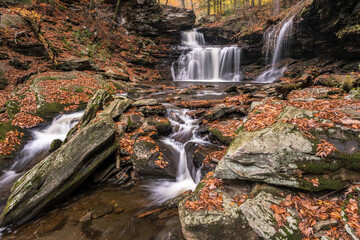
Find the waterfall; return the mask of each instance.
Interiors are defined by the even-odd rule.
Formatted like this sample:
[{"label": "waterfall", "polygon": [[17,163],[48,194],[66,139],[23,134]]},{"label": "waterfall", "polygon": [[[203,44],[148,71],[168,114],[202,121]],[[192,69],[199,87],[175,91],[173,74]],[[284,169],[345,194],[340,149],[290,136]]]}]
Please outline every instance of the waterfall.
[{"label": "waterfall", "polygon": [[[78,113],[66,114],[54,119],[50,126],[40,130],[33,130],[31,133],[33,139],[29,141],[15,158],[15,163],[8,170],[4,170],[0,178],[0,196],[3,197],[6,195],[10,187],[23,173],[29,169],[48,153],[47,152],[53,140],[57,139],[64,140],[68,132],[79,120],[84,112],[76,112]],[[2,200],[4,200],[0,198],[0,206]]]},{"label": "waterfall", "polygon": [[165,105],[167,108],[167,116],[171,124],[173,131],[171,135],[162,139],[161,141],[179,153],[176,181],[164,180],[159,180],[156,182],[149,185],[148,188],[151,193],[150,196],[153,204],[160,204],[179,195],[180,194],[188,190],[195,190],[197,184],[200,180],[200,171],[196,169],[192,162],[187,159],[186,152],[186,145],[191,143],[206,144],[212,144],[197,135],[197,131],[199,127],[197,120],[188,115],[189,110],[183,109],[175,109],[170,105]]},{"label": "waterfall", "polygon": [[227,47],[217,46],[206,46],[205,43],[203,34],[199,33],[195,30],[190,31],[181,32],[182,45],[186,45],[190,51],[184,51],[177,61],[172,64],[171,70],[174,81],[194,81],[198,82],[202,81],[209,82],[224,82],[240,81],[241,79],[240,63],[241,57],[241,49],[235,45]]},{"label": "waterfall", "polygon": [[293,16],[289,19],[281,25],[271,28],[265,32],[264,37],[265,44],[264,47],[266,54],[266,63],[270,62],[269,61],[270,51],[273,50],[272,53],[271,68],[263,73],[254,80],[259,83],[271,83],[282,77],[284,72],[287,69],[283,67],[278,69],[277,63],[281,60],[286,52],[286,48],[289,47],[290,40],[292,35],[293,23]]},{"label": "waterfall", "polygon": [[201,45],[205,45],[205,42],[203,34],[196,31],[198,30],[194,29],[193,30],[187,31],[185,31],[181,32],[181,39],[182,45],[195,46]]}]

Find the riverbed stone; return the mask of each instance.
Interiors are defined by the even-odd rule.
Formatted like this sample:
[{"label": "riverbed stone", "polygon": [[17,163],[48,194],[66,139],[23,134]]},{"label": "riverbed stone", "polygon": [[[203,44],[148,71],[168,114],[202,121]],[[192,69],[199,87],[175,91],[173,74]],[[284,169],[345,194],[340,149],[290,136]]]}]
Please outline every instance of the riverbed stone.
[{"label": "riverbed stone", "polygon": [[81,185],[92,173],[98,167],[114,152],[117,146],[115,140],[116,129],[115,124],[109,115],[103,115],[97,117],[86,126],[82,128],[58,149],[32,168],[14,184],[11,190],[11,194],[8,200],[5,208],[0,218],[0,226],[8,226],[9,224],[20,225],[34,218],[43,212],[55,206],[71,193],[75,189]]},{"label": "riverbed stone", "polygon": [[218,120],[219,118],[223,117],[228,114],[235,113],[237,110],[235,106],[228,106],[224,104],[219,104],[210,109],[205,115],[204,118],[210,121]]},{"label": "riverbed stone", "polygon": [[[280,201],[284,200],[283,190],[265,185],[257,185],[250,193],[244,187],[246,184],[232,186],[226,185],[215,191],[221,194],[222,198],[222,210],[205,210],[193,211],[186,208],[186,201],[197,201],[197,194],[202,191],[203,185],[200,183],[194,193],[179,203],[179,215],[183,233],[185,238],[195,240],[210,239],[238,240],[283,239],[302,239],[298,226],[298,220],[295,213],[290,213],[285,226],[278,228],[277,224],[273,216],[273,211],[269,208],[274,204],[279,204]],[[249,195],[245,202],[240,205],[234,202],[235,197],[242,195]]]},{"label": "riverbed stone", "polygon": [[176,177],[177,169],[177,159],[179,158],[180,154],[171,147],[161,142],[150,140],[137,140],[133,146],[133,153],[130,158],[133,164],[134,171],[141,175],[163,176]]},{"label": "riverbed stone", "polygon": [[[284,119],[305,118],[311,118],[315,115],[312,112],[288,106],[281,113],[277,122],[266,128],[257,131],[251,132],[241,129],[225,155],[216,168],[215,175],[220,178],[231,179],[238,179],[264,182],[276,185],[291,187],[315,191],[319,191],[325,189],[331,189],[336,190],[341,188],[351,181],[356,181],[360,179],[360,152],[359,145],[360,141],[358,131],[340,127],[335,127],[326,131],[322,129],[315,129],[312,133],[315,138],[309,138],[302,133],[299,128],[290,123],[283,122]],[[335,146],[338,150],[331,154],[323,158],[316,155],[318,145],[322,138]],[[344,137],[341,141],[337,138],[340,136]]]},{"label": "riverbed stone", "polygon": [[89,101],[83,115],[82,116],[80,120],[80,122],[83,126],[87,124],[95,117],[97,112],[100,110],[104,109],[104,108],[108,102],[109,102],[114,99],[113,98],[106,90],[100,89],[93,96]]}]

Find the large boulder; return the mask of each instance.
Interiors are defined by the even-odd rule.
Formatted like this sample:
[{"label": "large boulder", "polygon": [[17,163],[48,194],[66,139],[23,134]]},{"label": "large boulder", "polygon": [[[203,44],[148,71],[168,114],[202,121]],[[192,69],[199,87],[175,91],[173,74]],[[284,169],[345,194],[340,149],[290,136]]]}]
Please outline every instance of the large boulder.
[{"label": "large boulder", "polygon": [[[292,213],[287,218],[287,223],[283,226],[279,228],[274,218],[271,208],[272,204],[277,204],[285,198],[282,190],[264,185],[255,187],[250,193],[244,186],[245,184],[233,186],[229,185],[214,189],[212,185],[206,186],[206,180],[203,180],[198,186],[194,193],[187,197],[179,203],[179,215],[183,233],[185,238],[189,240],[199,240],[204,239],[215,240],[219,239],[230,240],[249,240],[272,239],[302,239],[298,226],[299,221],[296,217],[296,214]],[[216,195],[221,204],[218,209],[204,209],[196,210],[192,209],[193,204],[196,204],[203,192],[210,191],[210,197]],[[212,203],[210,198],[209,203]]]},{"label": "large boulder", "polygon": [[76,71],[72,71],[70,72],[49,72],[37,74],[28,78],[29,85],[23,86],[20,87],[13,92],[12,97],[7,103],[7,111],[11,119],[16,118],[16,114],[23,113],[34,115],[49,120],[60,112],[73,111],[77,109],[83,109],[96,91],[100,89],[109,89],[109,91],[116,91],[118,86],[107,82],[101,75],[92,75]]},{"label": "large boulder", "polygon": [[133,153],[130,158],[132,162],[135,172],[141,175],[163,176],[172,177],[177,177],[177,159],[179,159],[180,153],[175,150],[171,147],[158,141],[150,140],[144,140],[138,139],[132,147]]},{"label": "large boulder", "polygon": [[[313,137],[311,138],[302,132],[299,127],[286,121],[288,119],[317,119],[315,112],[287,106],[279,116],[277,122],[263,129],[255,131],[248,131],[241,127],[237,136],[230,146],[226,154],[215,169],[216,176],[220,178],[231,179],[238,179],[265,182],[271,184],[298,188],[317,191],[325,189],[340,189],[350,182],[360,180],[360,147],[359,131],[336,125],[327,129],[320,126],[311,131]],[[324,140],[338,149],[329,154],[319,154],[318,151]]]},{"label": "large boulder", "polygon": [[59,148],[31,169],[14,184],[11,190],[11,195],[8,200],[0,219],[0,226],[6,226],[10,224],[19,225],[34,218],[40,213],[49,209],[69,195],[77,187],[87,179],[99,165],[101,165],[115,150],[117,145],[115,140],[116,130],[115,124],[110,116],[106,114],[102,114],[96,118],[85,127],[81,129]]}]

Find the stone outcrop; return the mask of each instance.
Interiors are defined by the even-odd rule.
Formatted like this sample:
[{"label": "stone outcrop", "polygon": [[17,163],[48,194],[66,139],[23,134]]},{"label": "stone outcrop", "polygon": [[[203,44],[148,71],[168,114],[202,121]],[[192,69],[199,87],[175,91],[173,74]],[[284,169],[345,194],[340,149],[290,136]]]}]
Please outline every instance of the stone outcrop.
[{"label": "stone outcrop", "polygon": [[151,0],[145,0],[143,1],[125,1],[121,3],[122,5],[119,13],[124,25],[129,31],[145,36],[157,36],[160,34],[176,34],[178,30],[190,29],[194,25],[195,21],[195,14],[190,10],[172,7],[170,6],[162,6],[158,5],[155,1]]},{"label": "stone outcrop", "polygon": [[[351,181],[357,181],[360,179],[359,168],[360,170],[359,156],[360,152],[359,145],[360,140],[358,131],[338,126],[326,130],[321,128],[316,128],[312,134],[315,138],[309,138],[302,133],[299,128],[290,123],[281,121],[285,119],[308,118],[315,118],[315,112],[300,109],[288,106],[281,113],[277,122],[270,126],[261,130],[249,132],[244,129],[240,130],[236,138],[230,146],[226,154],[216,168],[216,176],[220,178],[229,179],[238,179],[254,181],[259,181],[277,185],[317,191],[325,189],[340,189]],[[323,158],[316,154],[318,145],[321,139],[325,139],[339,150]],[[314,179],[318,184],[313,184]]]},{"label": "stone outcrop", "polygon": [[99,166],[114,152],[116,148],[115,135],[116,131],[114,122],[109,115],[100,115],[85,127],[81,129],[59,148],[31,169],[13,185],[9,199],[0,219],[0,226],[6,226],[10,224],[14,224],[19,225],[32,219],[40,213],[49,209],[69,195],[78,186]]},{"label": "stone outcrop", "polygon": [[[196,212],[186,208],[186,201],[197,201],[197,193],[202,191],[202,184],[199,184],[195,192],[183,200],[179,204],[179,215],[182,227],[183,234],[186,239],[197,240],[205,239],[244,240],[277,239],[302,239],[298,226],[299,221],[294,213],[287,217],[287,222],[285,226],[278,228],[277,224],[270,208],[273,204],[277,204],[284,199],[282,190],[264,185],[257,186],[249,193],[247,189],[243,187],[245,184],[233,186],[225,186],[224,187],[214,190],[222,195],[222,210],[200,210]],[[234,202],[236,197],[244,194],[253,196],[248,198],[240,205]]]},{"label": "stone outcrop", "polygon": [[291,50],[294,57],[313,57],[325,54],[339,58],[359,59],[360,45],[358,27],[359,29],[359,24],[358,15],[360,11],[360,6],[358,1],[354,0],[342,0],[338,1],[324,0],[313,1],[311,5],[302,10],[296,24],[294,35],[292,42],[293,42]]}]

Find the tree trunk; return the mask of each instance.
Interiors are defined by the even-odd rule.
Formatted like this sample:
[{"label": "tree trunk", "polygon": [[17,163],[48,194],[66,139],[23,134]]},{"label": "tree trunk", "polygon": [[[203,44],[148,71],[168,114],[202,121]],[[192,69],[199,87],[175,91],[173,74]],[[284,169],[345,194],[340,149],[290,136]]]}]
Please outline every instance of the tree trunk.
[{"label": "tree trunk", "polygon": [[280,8],[280,0],[273,0],[275,1],[274,4],[274,15],[275,15],[279,14]]},{"label": "tree trunk", "polygon": [[261,0],[258,0],[258,3],[260,9],[262,6]]},{"label": "tree trunk", "polygon": [[185,0],[181,0],[181,7],[184,8],[185,8]]},{"label": "tree trunk", "polygon": [[255,2],[254,1],[256,0],[251,0],[251,7],[252,9],[255,5]]},{"label": "tree trunk", "polygon": [[120,4],[121,0],[117,0],[117,2],[114,13],[113,20],[115,23],[117,16],[120,6]]},{"label": "tree trunk", "polygon": [[210,0],[207,0],[207,13],[209,17],[210,15],[210,9],[211,11],[210,6]]},{"label": "tree trunk", "polygon": [[191,0],[191,8],[193,12],[194,10],[193,0]]}]

